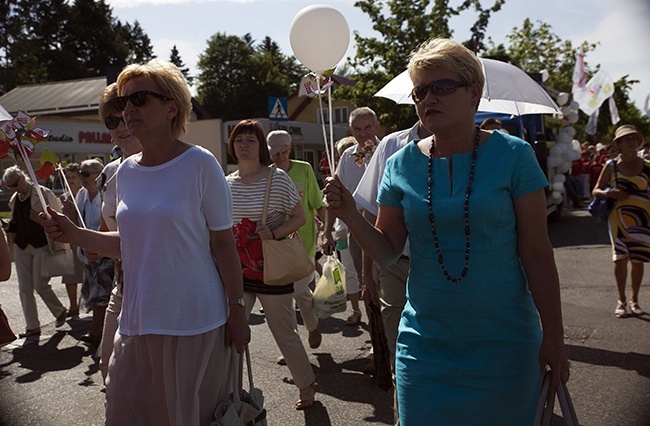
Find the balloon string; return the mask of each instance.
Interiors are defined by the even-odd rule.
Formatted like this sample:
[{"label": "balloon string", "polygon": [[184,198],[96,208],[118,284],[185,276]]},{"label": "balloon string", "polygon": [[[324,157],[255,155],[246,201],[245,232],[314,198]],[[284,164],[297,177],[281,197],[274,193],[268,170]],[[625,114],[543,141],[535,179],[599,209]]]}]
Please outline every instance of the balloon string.
[{"label": "balloon string", "polygon": [[320,111],[321,123],[326,154],[328,161],[330,169],[330,173],[332,176],[332,172],[335,168],[333,158],[334,157],[333,152],[330,148],[328,143],[327,134],[325,126],[325,115],[324,117],[322,98],[321,92],[320,79],[321,75],[317,73],[316,77],[318,93],[319,107]]},{"label": "balloon string", "polygon": [[69,194],[69,197],[72,201],[79,219],[80,224],[84,229],[86,226],[83,218],[76,202],[76,200],[73,194],[70,186],[65,175],[64,170],[59,164],[56,170],[58,171],[61,179],[64,183],[64,195]]},{"label": "balloon string", "polygon": [[47,206],[39,183],[26,151],[20,140],[17,140],[16,146],[17,146],[20,154],[26,166],[35,188],[40,202],[43,210],[44,214],[49,217],[49,215],[47,212]]},{"label": "balloon string", "polygon": [[[327,89],[328,91],[328,97],[329,119],[330,141],[330,145],[331,149],[330,151],[332,154],[332,160],[334,160],[334,146],[333,123],[333,114],[331,88],[333,84],[330,84]],[[334,164],[334,162],[333,162],[329,164]],[[333,170],[335,169],[331,169],[329,170]]]}]

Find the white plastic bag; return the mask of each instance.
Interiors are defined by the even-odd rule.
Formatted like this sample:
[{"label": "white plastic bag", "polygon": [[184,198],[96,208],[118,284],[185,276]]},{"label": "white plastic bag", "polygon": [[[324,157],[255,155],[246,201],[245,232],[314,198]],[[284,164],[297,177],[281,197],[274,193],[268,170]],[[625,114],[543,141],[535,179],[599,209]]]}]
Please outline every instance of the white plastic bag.
[{"label": "white plastic bag", "polygon": [[324,319],[335,313],[345,312],[347,307],[347,298],[345,280],[345,269],[342,263],[337,259],[335,255],[331,256],[329,254],[323,267],[323,272],[315,288],[313,295],[313,301],[316,314],[320,319]]}]

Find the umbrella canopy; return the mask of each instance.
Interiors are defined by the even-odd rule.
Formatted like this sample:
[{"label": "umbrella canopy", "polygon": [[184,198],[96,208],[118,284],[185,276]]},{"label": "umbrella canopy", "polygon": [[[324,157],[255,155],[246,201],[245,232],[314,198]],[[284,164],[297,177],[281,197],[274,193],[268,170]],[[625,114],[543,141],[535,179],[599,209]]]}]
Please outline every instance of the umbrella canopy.
[{"label": "umbrella canopy", "polygon": [[[478,111],[501,113],[513,115],[540,114],[548,114],[561,113],[559,107],[542,87],[522,70],[510,64],[495,60],[480,58],[485,76],[485,84],[481,100],[478,107]],[[376,93],[375,96],[387,98],[399,104],[414,104],[410,95],[413,84],[406,70],[392,80]]]}]

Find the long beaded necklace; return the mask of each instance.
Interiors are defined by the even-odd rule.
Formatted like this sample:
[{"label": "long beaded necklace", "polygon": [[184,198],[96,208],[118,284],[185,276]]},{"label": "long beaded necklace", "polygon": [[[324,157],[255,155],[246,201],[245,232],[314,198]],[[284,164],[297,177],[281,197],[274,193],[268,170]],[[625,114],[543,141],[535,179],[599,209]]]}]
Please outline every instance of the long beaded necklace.
[{"label": "long beaded necklace", "polygon": [[466,276],[469,270],[470,250],[470,237],[469,214],[469,201],[472,188],[472,184],[474,176],[477,153],[480,137],[480,128],[476,126],[476,135],[472,155],[472,161],[470,169],[468,185],[465,192],[464,210],[465,226],[465,265],[459,278],[452,278],[444,264],[444,258],[440,248],[437,232],[435,228],[435,219],[433,214],[432,197],[433,175],[433,165],[434,143],[433,139],[429,150],[428,173],[428,200],[429,220],[433,237],[433,241],[438,257],[438,261],[445,277],[449,281],[453,283],[457,283],[463,280]]}]

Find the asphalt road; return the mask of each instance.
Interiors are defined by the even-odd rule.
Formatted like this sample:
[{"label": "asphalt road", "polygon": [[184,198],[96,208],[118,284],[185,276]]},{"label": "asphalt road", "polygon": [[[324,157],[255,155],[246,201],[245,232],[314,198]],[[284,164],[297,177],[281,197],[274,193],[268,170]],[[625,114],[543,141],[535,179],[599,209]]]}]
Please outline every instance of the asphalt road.
[{"label": "asphalt road", "polygon": [[[598,426],[622,425],[631,426],[650,426],[650,315],[623,319],[614,318],[616,295],[610,249],[605,225],[594,220],[583,210],[566,212],[560,221],[548,225],[561,280],[565,331],[572,371],[569,387],[581,425]],[[318,350],[307,350],[318,381],[317,406],[300,413],[291,408],[298,395],[287,368],[276,363],[279,352],[261,314],[255,307],[251,320],[253,336],[251,346],[256,384],[264,393],[269,425],[306,425],[311,426],[377,424],[392,424],[392,394],[379,390],[371,376],[362,373],[370,345],[365,316],[361,327],[347,327],[344,320],[350,312],[339,314],[322,322],[323,344]],[[103,386],[100,373],[87,345],[79,340],[88,327],[90,315],[71,320],[60,329],[54,329],[54,319],[37,296],[43,331],[39,341],[20,340],[0,350],[0,426],[66,426],[103,424]],[[0,283],[0,301],[16,333],[25,329],[14,275],[9,282]],[[650,295],[645,278],[639,304],[650,311]],[[52,286],[66,305],[65,287],[55,278]],[[308,336],[303,326],[299,328],[305,342]],[[553,424],[562,424],[558,415]]]}]

